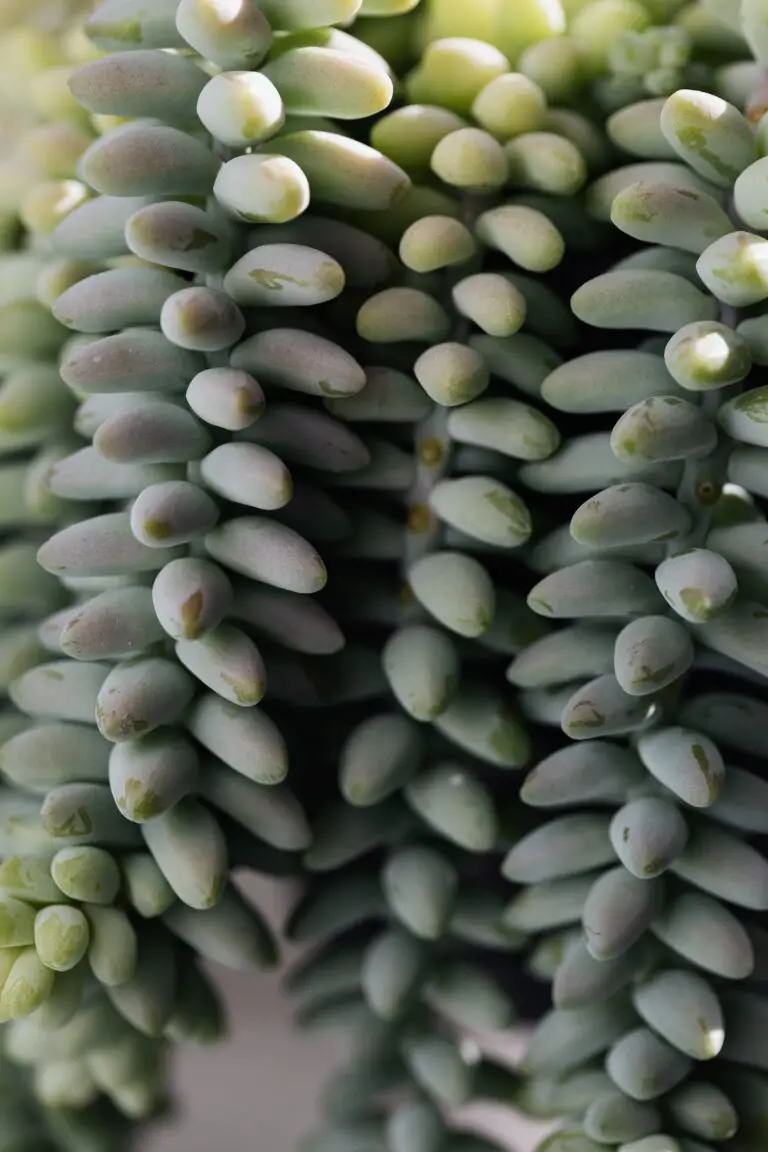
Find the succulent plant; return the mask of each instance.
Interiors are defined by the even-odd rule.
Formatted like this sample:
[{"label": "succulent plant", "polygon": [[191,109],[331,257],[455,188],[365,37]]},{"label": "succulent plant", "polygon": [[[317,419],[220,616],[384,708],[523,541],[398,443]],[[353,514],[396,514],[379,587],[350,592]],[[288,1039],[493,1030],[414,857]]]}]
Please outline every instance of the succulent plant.
[{"label": "succulent plant", "polygon": [[[484,1152],[497,1144],[453,1125],[456,1107],[489,1098],[565,1124],[540,1145],[545,1152],[754,1152],[766,1142],[765,974],[768,822],[762,760],[766,706],[765,453],[768,273],[764,152],[768,151],[766,0],[556,0],[240,0],[106,0],[9,6],[1,46],[8,160],[0,168],[0,687],[9,699],[0,716],[0,1014],[5,1063],[0,1069],[1,1150],[106,1148],[169,1106],[164,1067],[175,1043],[216,1041],[226,1031],[220,1002],[199,958],[250,970],[275,963],[277,942],[231,878],[237,867],[298,878],[303,889],[284,931],[309,951],[285,981],[304,1029],[345,1028],[352,1056],[330,1080],[307,1152]],[[543,1012],[550,980],[554,1005],[537,1026],[520,1069],[498,1063],[485,1038]]]}]

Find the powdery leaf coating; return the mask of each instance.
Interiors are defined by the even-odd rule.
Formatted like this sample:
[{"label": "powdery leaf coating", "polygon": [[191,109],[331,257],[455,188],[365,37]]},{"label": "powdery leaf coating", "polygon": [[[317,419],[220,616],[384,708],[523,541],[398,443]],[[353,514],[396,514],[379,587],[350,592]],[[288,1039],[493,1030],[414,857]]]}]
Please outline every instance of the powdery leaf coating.
[{"label": "powdery leaf coating", "polygon": [[103,683],[96,703],[96,718],[99,729],[104,737],[114,743],[120,743],[148,733],[161,725],[172,722],[180,717],[193,695],[193,682],[184,670],[176,664],[161,658],[149,657],[116,665]]},{"label": "powdery leaf coating", "polygon": [[370,1008],[381,1020],[394,1020],[407,1006],[411,997],[423,978],[426,957],[424,945],[405,932],[396,930],[381,933],[374,938],[364,952],[359,972],[363,993]]},{"label": "powdery leaf coating", "polygon": [[521,204],[508,204],[489,209],[477,217],[476,232],[478,238],[491,247],[501,251],[514,263],[527,271],[543,273],[551,270],[561,262],[565,253],[565,241],[559,230],[545,213]]},{"label": "powdery leaf coating", "polygon": [[98,138],[79,159],[78,168],[81,178],[96,191],[109,196],[206,195],[210,193],[219,169],[219,162],[212,152],[195,138],[169,126],[133,124],[129,122]]},{"label": "powdery leaf coating", "polygon": [[613,1043],[631,1024],[634,1014],[621,998],[615,997],[611,1000],[575,1009],[567,1010],[555,1009],[544,1016],[535,1028],[524,1059],[523,1067],[527,1073],[555,1075],[568,1071],[596,1056]]},{"label": "powdery leaf coating", "polygon": [[702,823],[692,827],[689,841],[684,853],[670,866],[675,875],[702,891],[742,908],[762,910],[768,907],[768,864],[762,854],[739,838],[714,826],[709,826]]},{"label": "powdery leaf coating", "polygon": [[638,759],[624,747],[604,741],[594,740],[587,743],[570,744],[540,761],[526,777],[521,788],[521,798],[530,806],[543,808],[562,807],[583,803],[619,803],[630,790],[643,785],[645,781],[644,770]]},{"label": "powdery leaf coating", "polygon": [[662,602],[650,578],[638,568],[626,562],[606,559],[584,560],[552,573],[534,587],[526,598],[529,606],[540,615],[575,619],[582,616],[607,617],[623,617],[641,615],[658,610]]},{"label": "powdery leaf coating", "polygon": [[610,817],[601,815],[575,814],[552,820],[524,836],[517,842],[504,859],[501,872],[507,879],[517,884],[539,883],[590,871],[613,861],[613,851],[608,835]]},{"label": "powdery leaf coating", "polygon": [[446,338],[450,329],[450,318],[440,303],[429,294],[418,289],[403,287],[385,289],[368,299],[358,311],[356,322],[357,332],[363,339],[375,343],[385,343],[405,341],[434,342]]},{"label": "powdery leaf coating", "polygon": [[725,236],[733,230],[732,223],[717,201],[705,193],[665,183],[653,183],[640,181],[624,188],[615,198],[611,206],[611,220],[623,232],[635,238],[652,244],[671,245],[699,255],[714,241]]},{"label": "powdery leaf coating", "polygon": [[[524,296],[507,277],[493,273],[478,273],[457,282],[452,289],[453,303],[459,313],[471,320],[486,334],[495,337],[508,337],[514,335],[523,325],[527,312],[527,304]],[[478,351],[473,350],[474,355],[484,368],[485,363]]]},{"label": "powdery leaf coating", "polygon": [[275,244],[257,247],[250,250],[229,270],[224,279],[224,289],[236,302],[250,306],[262,305],[283,307],[316,305],[326,302],[341,294],[345,285],[345,275],[340,265],[322,251],[295,244]]},{"label": "powdery leaf coating", "polygon": [[258,223],[280,224],[294,219],[307,209],[309,203],[310,191],[306,176],[299,165],[286,155],[254,154],[238,156],[222,165],[216,176],[213,191],[218,203],[231,215],[238,219]]},{"label": "powdery leaf coating", "polygon": [[665,945],[696,966],[725,978],[743,980],[749,977],[755,966],[754,950],[747,931],[734,914],[722,904],[708,896],[691,892],[678,896],[653,923],[652,931]]},{"label": "powdery leaf coating", "polygon": [[227,851],[224,837],[213,816],[197,800],[185,798],[169,811],[144,824],[142,830],[147,846],[179,899],[190,908],[201,910],[211,908],[219,901],[227,878]]},{"label": "powdery leaf coating", "polygon": [[149,10],[135,0],[102,0],[91,13],[85,23],[85,31],[89,39],[105,51],[118,52],[139,48],[183,48],[183,41],[176,31],[174,20],[177,5],[176,0],[160,0]]},{"label": "powdery leaf coating", "polygon": [[436,629],[428,626],[414,625],[398,629],[389,638],[382,652],[382,665],[390,687],[401,705],[414,719],[421,721],[433,720],[447,708],[458,685],[460,668],[458,656],[450,638]]},{"label": "powdery leaf coating", "polygon": [[225,71],[207,81],[197,100],[197,115],[201,122],[216,139],[233,148],[242,149],[262,142],[279,132],[285,121],[285,110],[280,93],[270,79],[262,72],[240,71]]},{"label": "powdery leaf coating", "polygon": [[254,516],[230,519],[205,536],[205,548],[213,558],[232,570],[254,579],[290,591],[307,594],[318,591],[325,585],[327,577],[325,566],[315,549],[293,530],[273,521]]},{"label": "powdery leaf coating", "polygon": [[375,66],[362,56],[329,48],[307,46],[291,48],[268,60],[262,69],[262,75],[272,82],[280,94],[287,113],[294,115],[322,116],[353,120],[372,116],[384,110],[390,103],[393,93],[393,84],[388,72]]},{"label": "powdery leaf coating", "polygon": [[400,241],[399,254],[403,263],[413,271],[425,273],[465,262],[473,256],[477,250],[475,241],[469,229],[459,221],[447,216],[426,216],[416,221],[405,230]]},{"label": "powdery leaf coating", "polygon": [[616,329],[630,328],[673,333],[686,324],[702,320],[715,320],[717,311],[717,303],[680,276],[661,271],[625,270],[605,273],[587,282],[574,293],[571,302],[572,309],[579,319],[597,328]]},{"label": "powdery leaf coating", "polygon": [[560,445],[560,432],[548,417],[530,405],[502,397],[476,400],[456,408],[448,416],[448,432],[460,443],[493,450],[519,460],[542,460],[552,455]]},{"label": "powdery leaf coating", "polygon": [[614,671],[623,690],[631,695],[642,696],[659,691],[675,681],[689,669],[694,659],[693,640],[689,631],[681,624],[664,616],[648,616],[632,622],[625,627],[617,638],[614,656]]},{"label": "powdery leaf coating", "polygon": [[541,383],[541,397],[559,411],[579,413],[623,412],[629,407],[652,396],[674,394],[674,383],[660,357],[651,353],[633,349],[597,351],[576,357],[554,368]]},{"label": "powdery leaf coating", "polygon": [[405,798],[417,814],[439,833],[468,851],[482,853],[493,850],[498,834],[498,821],[492,795],[478,779],[458,766],[449,764],[437,767],[411,780],[404,788]]},{"label": "powdery leaf coating", "polygon": [[114,857],[100,848],[92,846],[62,848],[54,857],[51,864],[51,874],[60,890],[71,899],[86,903],[109,905],[113,903],[119,890],[121,881],[118,865]]},{"label": "powdery leaf coating", "polygon": [[651,1027],[683,1053],[697,1060],[710,1060],[720,1053],[724,1039],[724,1022],[719,1001],[707,982],[695,974],[683,971],[663,971],[635,990],[633,1001],[638,1012]]},{"label": "powdery leaf coating", "polygon": [[[363,390],[366,383],[366,373],[354,358],[339,345],[311,332],[287,327],[269,329],[251,336],[233,350],[230,363],[232,367],[254,373],[259,381],[294,391],[331,398],[352,396]],[[275,408],[272,404],[264,418],[268,421]],[[264,428],[263,422],[256,434]]]},{"label": "powdery leaf coating", "polygon": [[727,326],[716,322],[701,322],[681,328],[670,340],[665,349],[664,358],[669,372],[683,388],[693,391],[705,391],[739,383],[747,377],[751,370],[753,361],[748,342],[744,337]]},{"label": "powdery leaf coating", "polygon": [[605,872],[595,881],[589,890],[583,908],[583,923],[588,950],[598,960],[610,960],[623,954],[640,939],[661,910],[664,900],[664,881],[659,878],[638,880],[622,866]]},{"label": "powdery leaf coating", "polygon": [[708,456],[717,444],[716,428],[698,406],[674,396],[656,396],[636,404],[626,411],[611,431],[611,446],[618,459],[628,462],[659,462]]},{"label": "powdery leaf coating", "polygon": [[655,577],[658,588],[666,600],[679,616],[693,624],[703,624],[728,608],[735,598],[738,589],[737,578],[729,562],[717,551],[697,548],[683,551],[664,560],[656,569]]},{"label": "powdery leaf coating", "polygon": [[472,105],[472,115],[484,129],[502,140],[528,132],[535,131],[543,126],[547,109],[547,100],[539,85],[521,72],[504,74],[493,79],[479,92]]},{"label": "powdery leaf coating", "polygon": [[188,729],[206,749],[236,771],[259,784],[273,785],[284,781],[288,770],[288,754],[283,739],[274,723],[257,708],[244,709],[213,694],[208,694],[196,700],[186,719]]},{"label": "powdery leaf coating", "polygon": [[190,381],[186,394],[186,402],[196,415],[206,423],[232,431],[237,431],[249,427],[263,412],[265,403],[263,391],[258,383],[250,374],[238,369],[221,367],[205,369]]},{"label": "powdery leaf coating", "polygon": [[205,83],[205,74],[194,61],[163,51],[138,49],[105,56],[85,64],[70,77],[68,86],[79,103],[91,112],[122,117],[157,117],[167,121],[189,121],[191,106],[199,95]]},{"label": "powdery leaf coating", "polygon": [[109,762],[109,783],[115,802],[125,818],[139,824],[152,819],[173,807],[176,803],[195,788],[198,778],[198,760],[193,746],[176,731],[169,728],[114,746],[111,751]]},{"label": "powdery leaf coating", "polygon": [[664,800],[654,797],[641,798],[629,802],[614,815],[610,830],[611,843],[617,856],[631,874],[640,879],[647,879],[662,874],[684,849],[688,836],[687,826],[678,809]]},{"label": "powdery leaf coating", "polygon": [[707,807],[715,802],[721,789],[726,772],[722,758],[717,748],[709,738],[696,732],[680,727],[671,727],[656,730],[641,737],[637,744],[638,754],[651,774],[683,800],[695,807]]},{"label": "powdery leaf coating", "polygon": [[50,905],[38,913],[35,922],[35,946],[38,956],[47,967],[57,972],[71,971],[82,959],[88,948],[90,935],[88,922],[82,911],[67,905]]},{"label": "powdery leaf coating", "polygon": [[641,1026],[626,1034],[609,1051],[606,1062],[606,1068],[614,1083],[631,1098],[638,1100],[650,1100],[664,1095],[673,1089],[688,1076],[693,1067],[691,1060],[647,1028]]},{"label": "powdery leaf coating", "polygon": [[228,624],[222,624],[198,640],[185,640],[177,642],[175,649],[177,658],[197,679],[227,700],[244,707],[251,707],[260,701],[266,689],[266,674],[261,656],[253,641],[243,632]]},{"label": "powdery leaf coating", "polygon": [[181,0],[175,7],[175,25],[184,42],[192,47],[203,57],[223,68],[243,67],[253,69],[261,62],[273,41],[269,18],[254,0],[245,0],[232,9],[214,0]]},{"label": "powdery leaf coating", "polygon": [[86,909],[90,940],[88,951],[88,963],[93,973],[101,984],[112,988],[126,983],[134,977],[138,961],[138,935],[126,913],[118,907],[102,907],[91,905]]},{"label": "powdery leaf coating", "polygon": [[720,187],[730,188],[739,176],[756,158],[755,139],[748,120],[734,107],[721,98],[708,93],[689,90],[679,90],[669,97],[662,111],[660,123],[665,137],[680,156],[706,179]]},{"label": "powdery leaf coating", "polygon": [[432,615],[452,631],[464,636],[478,636],[487,630],[495,613],[495,597],[493,584],[486,570],[474,559],[455,552],[444,551],[431,554],[417,561],[409,570],[408,579],[415,596]]},{"label": "powdery leaf coating", "polygon": [[[731,307],[743,308],[760,302],[768,298],[768,242],[763,237],[744,231],[733,231],[710,244],[701,255],[697,263],[697,271],[701,280],[716,298]],[[701,314],[695,319],[714,319],[712,316]]]},{"label": "powdery leaf coating", "polygon": [[604,1143],[609,1140],[633,1141],[646,1136],[656,1131],[661,1124],[661,1115],[654,1106],[634,1101],[618,1092],[595,1099],[585,1112],[584,1125],[586,1134]]},{"label": "powdery leaf coating", "polygon": [[404,170],[373,148],[341,135],[319,130],[308,130],[288,134],[280,137],[280,152],[295,162],[306,175],[313,198],[341,207],[375,211],[395,207],[411,189],[411,182]]},{"label": "powdery leaf coating", "polygon": [[472,1068],[462,1055],[459,1045],[455,1039],[425,1033],[407,1038],[402,1045],[402,1057],[414,1081],[437,1104],[456,1107],[466,1103],[471,1096],[473,1079]]},{"label": "powdery leaf coating", "polygon": [[661,129],[660,114],[666,102],[665,98],[654,97],[624,106],[612,114],[606,123],[606,131],[610,138],[626,152],[647,159],[676,159],[677,153],[665,136]]},{"label": "powdery leaf coating", "polygon": [[569,196],[577,194],[587,181],[587,164],[577,146],[564,136],[554,132],[541,131],[525,133],[507,142],[503,150],[508,166],[510,183],[518,187],[529,188],[559,196]]},{"label": "powdery leaf coating", "polygon": [[638,483],[629,483],[614,486],[604,490],[580,506],[571,518],[571,534],[578,543],[593,547],[612,547],[672,540],[683,538],[691,527],[691,516],[675,499],[654,486]]},{"label": "powdery leaf coating", "polygon": [[177,292],[184,287],[184,281],[171,273],[149,268],[118,268],[105,272],[99,272],[84,279],[62,293],[53,304],[52,313],[67,327],[83,332],[94,333],[107,333],[121,328],[156,324],[160,317],[162,306],[171,294]]},{"label": "powdery leaf coating", "polygon": [[446,928],[455,902],[458,876],[448,859],[435,850],[416,846],[402,848],[391,856],[385,865],[382,874],[382,887],[393,914],[419,939],[431,940],[438,939]]},{"label": "powdery leaf coating", "polygon": [[461,114],[469,113],[476,98],[486,85],[496,77],[510,71],[509,62],[501,51],[480,39],[451,35],[433,41],[428,45],[418,66],[409,74],[406,87],[409,100],[416,103],[434,104]]},{"label": "powdery leaf coating", "polygon": [[[225,266],[230,254],[230,238],[220,219],[192,204],[175,201],[161,201],[138,206],[125,221],[124,228],[125,242],[132,253],[144,260],[183,271],[198,272],[216,272]],[[123,204],[121,200],[113,200],[118,204]],[[98,200],[89,203],[99,204]]]},{"label": "powdery leaf coating", "polygon": [[[103,419],[99,419],[93,438],[94,447],[99,456],[116,464],[142,466],[153,464],[185,463],[197,459],[207,451],[211,442],[209,434],[203,425],[189,412],[177,404],[151,399],[143,394],[126,393],[115,397],[109,396],[108,400],[130,398],[132,402],[123,408],[116,404],[116,411],[105,410]],[[140,396],[140,402],[133,402],[136,396]],[[216,373],[224,370],[209,370]]]},{"label": "powdery leaf coating", "polygon": [[240,339],[245,329],[245,320],[240,310],[228,294],[208,287],[196,286],[177,291],[165,300],[160,313],[160,327],[166,338],[176,345],[190,350],[204,352],[219,352],[229,348]]},{"label": "powdery leaf coating", "polygon": [[608,736],[631,732],[643,728],[654,715],[653,703],[624,692],[614,674],[608,674],[597,678],[582,686],[566,700],[561,717],[561,726],[564,732],[574,740],[590,739],[595,736]]},{"label": "powdery leaf coating", "polygon": [[430,496],[430,504],[444,522],[473,537],[498,547],[513,548],[525,543],[532,531],[531,517],[523,501],[507,486],[490,477],[472,476],[440,481],[435,485]]}]

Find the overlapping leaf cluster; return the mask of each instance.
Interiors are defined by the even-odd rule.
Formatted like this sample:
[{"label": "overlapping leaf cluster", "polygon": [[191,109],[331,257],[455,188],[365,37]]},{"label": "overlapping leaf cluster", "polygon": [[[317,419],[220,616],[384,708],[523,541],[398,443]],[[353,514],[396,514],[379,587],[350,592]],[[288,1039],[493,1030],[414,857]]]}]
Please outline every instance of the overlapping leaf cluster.
[{"label": "overlapping leaf cluster", "polygon": [[[286,933],[312,950],[288,980],[304,1028],[346,1027],[352,1056],[329,1084],[312,1152],[482,1152],[496,1145],[450,1127],[452,1108],[486,1097],[569,1123],[544,1143],[548,1152],[754,1152],[766,1137],[763,973],[768,872],[759,837],[768,831],[763,764],[766,587],[764,539],[766,329],[766,3],[651,0],[433,0],[417,8],[410,0],[105,0],[57,46],[45,29],[63,16],[60,5],[4,40],[17,133],[1,176],[0,351],[2,683],[9,696],[0,755],[0,1007],[5,1051],[34,1106],[9,1093],[11,1148],[39,1147],[40,1131],[67,1147],[108,1147],[115,1113],[142,1120],[163,1109],[168,1044],[221,1036],[221,1007],[198,957],[248,969],[274,961],[270,931],[231,881],[233,867],[306,877]],[[537,1028],[520,1076],[483,1055],[482,1037],[533,1011],[522,965],[553,984],[555,1008]]]}]

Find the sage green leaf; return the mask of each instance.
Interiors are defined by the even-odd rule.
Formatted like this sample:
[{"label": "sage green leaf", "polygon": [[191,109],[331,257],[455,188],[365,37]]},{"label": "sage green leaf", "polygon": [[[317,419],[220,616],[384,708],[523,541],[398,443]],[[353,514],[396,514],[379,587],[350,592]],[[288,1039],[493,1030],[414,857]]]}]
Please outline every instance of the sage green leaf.
[{"label": "sage green leaf", "polygon": [[722,188],[730,188],[739,176],[756,158],[755,140],[749,122],[737,109],[721,98],[705,92],[680,89],[667,99],[661,114],[660,122],[663,133],[678,155],[707,180]]},{"label": "sage green leaf", "polygon": [[135,974],[138,957],[138,936],[128,916],[122,909],[115,907],[100,907],[92,905],[85,909],[90,933],[88,960],[92,972],[100,983],[109,987],[119,986],[131,980]]},{"label": "sage green leaf", "polygon": [[196,700],[186,718],[188,729],[204,747],[237,772],[259,784],[274,785],[284,780],[288,769],[288,754],[283,740],[275,724],[258,708],[243,709],[213,694],[206,694]]},{"label": "sage green leaf", "polygon": [[645,1022],[676,1048],[696,1060],[706,1061],[714,1058],[721,1051],[724,1040],[724,1024],[721,1006],[709,983],[689,971],[669,969],[658,973],[636,988],[633,995],[633,1003]]},{"label": "sage green leaf", "polygon": [[392,713],[373,717],[361,723],[350,735],[341,753],[339,769],[340,787],[347,802],[357,807],[377,803],[406,783],[418,769],[423,752],[422,738],[419,729],[402,716]]},{"label": "sage green leaf", "polygon": [[640,569],[621,561],[598,559],[582,561],[556,571],[538,583],[528,595],[528,604],[537,614],[558,618],[639,616],[658,610],[662,602],[651,580]]},{"label": "sage green leaf", "polygon": [[451,841],[471,852],[489,852],[495,845],[498,834],[498,820],[492,795],[479,779],[458,765],[444,764],[412,779],[405,785],[404,795],[412,809],[431,827]]},{"label": "sage green leaf", "polygon": [[534,1030],[525,1054],[522,1067],[527,1074],[555,1074],[565,1072],[582,1064],[609,1048],[631,1025],[634,1014],[623,996],[619,995],[601,1003],[573,1009],[554,1009],[541,1019]]},{"label": "sage green leaf", "polygon": [[611,823],[610,836],[615,853],[630,873],[640,879],[646,879],[660,875],[683,850],[688,838],[688,830],[684,819],[677,808],[658,797],[640,797],[629,802],[616,813]]},{"label": "sage green leaf", "polygon": [[419,988],[425,971],[426,955],[425,945],[401,930],[378,934],[366,949],[363,959],[361,976],[363,992],[372,1011],[383,1020],[394,1020],[407,1010]]},{"label": "sage green leaf", "polygon": [[171,728],[161,728],[147,736],[114,745],[110,753],[109,770],[110,787],[117,806],[127,819],[139,823],[156,817],[171,808],[194,788],[198,780],[198,760],[193,746]]},{"label": "sage green leaf", "polygon": [[458,877],[448,859],[434,850],[415,845],[398,850],[390,857],[382,871],[382,886],[392,912],[405,927],[420,939],[431,940],[438,939],[446,929],[454,906]]},{"label": "sage green leaf", "polygon": [[580,687],[567,701],[562,711],[561,726],[564,732],[574,740],[590,739],[596,736],[611,736],[642,729],[653,716],[655,711],[654,704],[643,697],[632,696],[624,692],[614,674],[608,674],[597,678]]},{"label": "sage green leaf", "polygon": [[456,693],[447,706],[434,720],[435,728],[448,740],[474,757],[499,768],[519,768],[527,764],[530,754],[530,737],[509,697],[466,686]]},{"label": "sage green leaf", "polygon": [[611,447],[620,460],[637,462],[653,462],[695,458],[709,455],[715,448],[717,441],[716,429],[697,406],[674,396],[652,397],[633,406],[618,420],[611,433]]},{"label": "sage green leaf", "polygon": [[642,764],[631,751],[619,745],[597,739],[568,745],[545,758],[527,775],[521,790],[521,797],[526,804],[540,808],[561,807],[584,803],[596,804],[621,802],[630,790],[644,786],[646,779]]},{"label": "sage green leaf", "polygon": [[595,327],[608,329],[629,328],[672,333],[687,324],[716,319],[717,305],[713,298],[704,294],[680,276],[657,270],[623,270],[605,273],[589,281],[575,292],[571,300],[571,306],[578,319]]},{"label": "sage green leaf", "polygon": [[207,195],[213,186],[220,163],[213,153],[194,137],[169,126],[129,122],[100,136],[79,159],[78,174],[96,191],[108,196]]},{"label": "sage green leaf", "polygon": [[663,616],[647,616],[626,625],[616,640],[614,662],[616,676],[623,690],[633,696],[644,696],[660,690],[674,682],[690,668],[694,660],[694,646],[689,631],[676,621]]},{"label": "sage green leaf", "polygon": [[190,677],[176,664],[164,659],[149,657],[121,663],[115,666],[104,681],[96,700],[96,721],[103,736],[114,743],[120,743],[148,733],[162,724],[172,723],[181,716],[193,696],[194,684]]},{"label": "sage green leaf", "polygon": [[697,548],[686,550],[663,561],[656,569],[655,576],[657,586],[667,602],[683,619],[693,624],[703,624],[719,614],[730,606],[736,595],[738,585],[736,575],[728,560],[715,550]]},{"label": "sage green leaf", "polygon": [[192,908],[201,910],[213,907],[221,897],[227,876],[227,851],[224,837],[214,817],[197,801],[189,797],[179,801],[174,808],[143,824],[142,831],[146,844],[171,887],[182,902]]},{"label": "sage green leaf", "polygon": [[87,845],[60,849],[51,862],[51,874],[55,882],[66,897],[81,902],[108,905],[113,903],[119,891],[121,882],[120,873],[115,857],[101,848]]},{"label": "sage green leaf", "polygon": [[613,861],[613,851],[609,837],[610,817],[601,815],[575,814],[554,819],[522,837],[507,854],[502,865],[502,873],[506,879],[518,884],[530,884],[553,880],[591,871]]},{"label": "sage green leaf", "polygon": [[679,877],[700,890],[740,907],[761,910],[768,907],[768,864],[762,854],[739,838],[710,825],[703,823],[692,828],[689,841],[684,852],[671,866],[671,870]]},{"label": "sage green leaf", "polygon": [[661,879],[639,880],[621,866],[604,873],[593,883],[586,897],[583,909],[583,923],[588,950],[598,960],[612,960],[622,955],[638,941],[659,913],[664,899],[664,885]]},{"label": "sage green leaf", "polygon": [[692,1061],[678,1050],[646,1027],[639,1027],[626,1034],[612,1046],[606,1060],[606,1069],[613,1082],[630,1097],[639,1101],[653,1100],[664,1095],[673,1089],[687,1077],[693,1066]]},{"label": "sage green leaf", "polygon": [[754,969],[754,952],[748,934],[734,914],[717,901],[708,896],[690,892],[678,896],[653,923],[651,930],[666,945],[694,965],[714,974],[730,979],[747,979]]},{"label": "sage green leaf", "polygon": [[645,766],[657,780],[687,803],[703,809],[714,803],[720,792],[726,773],[722,757],[716,746],[708,737],[689,729],[677,726],[657,729],[640,737],[637,744],[638,753]]},{"label": "sage green leaf", "polygon": [[475,560],[456,552],[443,551],[433,553],[419,560],[409,569],[408,580],[415,596],[428,612],[453,632],[463,636],[478,636],[487,630],[494,615],[495,601],[493,584],[486,570]]},{"label": "sage green leaf", "polygon": [[607,488],[580,506],[571,518],[571,533],[577,542],[592,547],[613,547],[673,540],[685,537],[691,526],[691,517],[678,501],[658,488],[645,483],[624,483]]}]

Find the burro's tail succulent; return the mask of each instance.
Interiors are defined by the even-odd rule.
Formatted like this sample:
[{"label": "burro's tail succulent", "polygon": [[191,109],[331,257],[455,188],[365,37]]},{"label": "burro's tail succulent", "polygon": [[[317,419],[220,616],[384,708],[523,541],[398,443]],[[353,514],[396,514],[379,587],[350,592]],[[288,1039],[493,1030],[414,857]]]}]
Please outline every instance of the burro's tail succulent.
[{"label": "burro's tail succulent", "polygon": [[[767,458],[768,272],[768,5],[765,0],[424,0],[103,0],[99,5],[43,2],[4,12],[0,216],[0,713],[0,1152],[103,1152],[167,1106],[166,1062],[175,1044],[218,1040],[226,1031],[219,995],[202,961],[259,970],[278,959],[272,932],[232,879],[236,868],[299,878],[303,889],[284,931],[310,950],[286,981],[305,1029],[346,1028],[352,1055],[328,1084],[306,1152],[490,1152],[497,1143],[461,1130],[453,1111],[478,1098],[565,1123],[540,1146],[548,1152],[763,1152],[768,1135],[767,963],[768,791],[763,760],[768,665]],[[537,1015],[544,980],[554,999],[517,1070],[488,1055],[486,1037]]]}]

